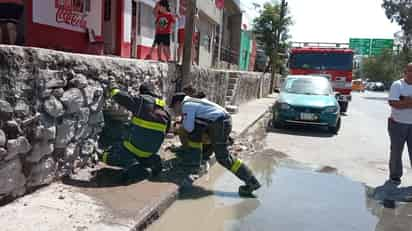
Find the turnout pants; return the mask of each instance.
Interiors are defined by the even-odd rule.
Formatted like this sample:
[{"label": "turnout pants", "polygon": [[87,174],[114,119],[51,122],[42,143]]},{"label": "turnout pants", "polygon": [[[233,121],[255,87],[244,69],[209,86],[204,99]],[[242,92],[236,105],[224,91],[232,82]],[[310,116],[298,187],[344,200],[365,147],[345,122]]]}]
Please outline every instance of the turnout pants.
[{"label": "turnout pants", "polygon": [[396,122],[392,119],[388,119],[388,130],[390,138],[391,145],[390,146],[390,161],[389,165],[390,171],[390,178],[401,178],[403,174],[402,154],[404,149],[405,143],[407,144],[408,148],[409,155],[409,159],[412,160],[412,124],[405,124]]},{"label": "turnout pants", "polygon": [[[106,151],[104,153],[101,158],[101,161],[109,165],[122,168],[126,171],[136,166],[141,166],[145,168],[151,168],[152,172],[156,172],[161,171],[161,160],[160,156],[156,154],[152,154],[149,158],[141,158],[125,149],[122,142],[118,142]],[[134,177],[132,173],[128,173],[130,177]]]},{"label": "turnout pants", "polygon": [[208,132],[211,142],[212,150],[214,150],[216,158],[219,164],[220,164],[230,171],[247,184],[256,179],[251,171],[241,160],[236,158],[230,154],[228,150],[229,142],[229,135],[232,130],[232,123],[230,117],[226,118],[222,117],[209,125]]}]

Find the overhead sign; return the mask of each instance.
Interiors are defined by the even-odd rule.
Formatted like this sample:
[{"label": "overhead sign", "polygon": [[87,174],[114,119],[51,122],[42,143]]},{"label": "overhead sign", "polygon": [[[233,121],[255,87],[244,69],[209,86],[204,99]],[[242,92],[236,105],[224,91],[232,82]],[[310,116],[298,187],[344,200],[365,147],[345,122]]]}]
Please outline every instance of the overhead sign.
[{"label": "overhead sign", "polygon": [[376,56],[381,54],[385,50],[393,50],[394,44],[394,40],[392,39],[369,39],[355,38],[351,38],[349,43],[350,48],[354,50],[356,54],[361,55],[369,55]]},{"label": "overhead sign", "polygon": [[370,53],[371,43],[371,39],[355,38],[350,38],[349,47],[354,50],[356,54],[361,55],[369,55]]},{"label": "overhead sign", "polygon": [[392,39],[373,39],[372,42],[371,55],[380,55],[385,50],[391,50],[392,52],[394,44],[394,40]]}]

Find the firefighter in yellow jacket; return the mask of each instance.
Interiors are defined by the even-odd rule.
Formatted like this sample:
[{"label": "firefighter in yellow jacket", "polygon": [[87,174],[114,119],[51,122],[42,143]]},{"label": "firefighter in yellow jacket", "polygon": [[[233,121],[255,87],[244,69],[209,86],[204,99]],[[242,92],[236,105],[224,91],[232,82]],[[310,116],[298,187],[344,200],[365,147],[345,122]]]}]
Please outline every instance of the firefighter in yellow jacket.
[{"label": "firefighter in yellow jacket", "polygon": [[[153,93],[149,85],[144,84],[140,86],[140,94],[137,96],[131,96],[127,93],[117,88],[112,88],[110,91],[111,96],[114,100],[133,114],[124,140],[115,144],[107,151],[103,155],[101,160],[109,165],[121,167],[127,170],[136,165],[140,165],[151,169],[152,175],[156,175],[162,171],[161,159],[158,152],[170,126],[171,118],[165,108],[165,102]],[[134,174],[130,171],[126,173],[129,177]]]}]

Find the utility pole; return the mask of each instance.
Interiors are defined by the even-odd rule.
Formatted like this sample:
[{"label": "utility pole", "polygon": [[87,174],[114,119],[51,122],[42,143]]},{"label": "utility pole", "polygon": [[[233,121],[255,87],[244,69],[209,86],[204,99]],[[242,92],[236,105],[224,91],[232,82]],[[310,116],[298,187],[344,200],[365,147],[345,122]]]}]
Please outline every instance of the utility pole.
[{"label": "utility pole", "polygon": [[[184,47],[183,51],[182,70],[182,75],[180,88],[190,83],[190,75],[192,63],[192,40],[194,32],[194,18],[195,10],[197,5],[197,1],[195,0],[186,0],[187,2],[186,16],[185,28],[185,32]],[[182,89],[177,89],[180,90]]]},{"label": "utility pole", "polygon": [[274,92],[274,85],[277,80],[276,76],[277,66],[278,55],[280,43],[280,38],[283,28],[283,22],[287,12],[286,13],[287,8],[287,4],[286,0],[282,0],[281,5],[280,14],[280,18],[279,27],[277,28],[275,33],[276,37],[275,36],[274,50],[272,54],[272,69],[271,78],[270,93]]}]

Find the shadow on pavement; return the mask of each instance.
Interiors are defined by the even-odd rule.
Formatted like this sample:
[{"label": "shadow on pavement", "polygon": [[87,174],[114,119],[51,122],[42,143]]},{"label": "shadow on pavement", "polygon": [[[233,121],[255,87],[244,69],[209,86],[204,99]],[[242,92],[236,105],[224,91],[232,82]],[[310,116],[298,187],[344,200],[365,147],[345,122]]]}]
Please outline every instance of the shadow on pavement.
[{"label": "shadow on pavement", "polygon": [[133,169],[135,170],[133,178],[128,178],[124,170],[120,169],[104,168],[99,169],[91,173],[91,178],[83,177],[85,178],[80,178],[66,177],[62,179],[62,183],[78,187],[87,188],[115,187],[122,186],[126,186],[132,184],[137,183],[146,179],[150,176],[150,173],[145,169],[141,167],[137,167]]},{"label": "shadow on pavement", "polygon": [[163,162],[164,168],[162,172],[157,176],[151,176],[150,170],[138,165],[134,166],[131,173],[127,173],[122,169],[118,169],[107,167],[96,170],[88,174],[79,174],[72,177],[66,177],[62,179],[62,183],[64,184],[82,188],[100,188],[128,186],[129,185],[138,183],[144,180],[149,180],[150,182],[167,183],[173,183],[179,186],[179,199],[183,200],[190,199],[198,199],[212,195],[216,195],[222,197],[239,197],[237,192],[229,192],[209,190],[193,184],[196,180],[206,174],[206,171],[201,172],[197,169],[185,169],[178,166],[176,159],[171,159]]},{"label": "shadow on pavement", "polygon": [[189,199],[190,200],[194,199],[198,199],[214,195],[218,197],[231,198],[239,198],[239,196],[237,192],[227,192],[215,190],[210,190],[198,185],[194,185],[190,187],[184,187],[179,190],[179,197],[177,197],[181,200],[185,200]]},{"label": "shadow on pavement", "polygon": [[373,200],[377,200],[384,201],[389,200],[401,202],[412,202],[412,186],[406,187],[399,187],[391,182],[387,181],[381,186],[379,186],[374,189],[369,190],[370,192],[369,197],[375,199]]},{"label": "shadow on pavement", "polygon": [[364,99],[371,100],[376,100],[387,101],[388,99],[388,97],[377,97],[367,96],[363,96]]},{"label": "shadow on pavement", "polygon": [[282,134],[292,135],[299,136],[313,137],[324,138],[330,138],[334,136],[336,136],[335,135],[329,132],[324,128],[313,126],[302,126],[290,125],[286,125],[285,128],[280,129],[276,128],[269,127],[267,130],[269,132],[274,132]]}]

